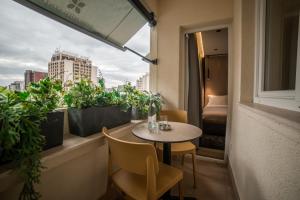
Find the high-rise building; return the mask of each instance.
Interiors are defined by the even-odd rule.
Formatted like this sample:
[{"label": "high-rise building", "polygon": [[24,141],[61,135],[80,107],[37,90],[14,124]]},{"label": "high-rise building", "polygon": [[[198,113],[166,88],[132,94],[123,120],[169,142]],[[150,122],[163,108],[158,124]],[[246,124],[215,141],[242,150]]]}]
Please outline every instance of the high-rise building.
[{"label": "high-rise building", "polygon": [[136,82],[136,87],[138,90],[145,91],[149,91],[149,73],[146,73],[146,74],[139,78]]},{"label": "high-rise building", "polygon": [[32,82],[37,82],[42,79],[46,77],[47,77],[47,73],[45,72],[34,71],[30,70],[26,70],[24,74],[25,86],[26,89],[28,85]]},{"label": "high-rise building", "polygon": [[86,79],[90,80],[94,83],[96,84],[97,82],[97,73],[98,69],[96,66],[92,66],[92,62],[86,57],[80,57],[77,55],[68,52],[56,50],[54,54],[52,56],[51,60],[48,64],[48,73],[50,78],[57,79],[61,80],[64,86],[67,86],[68,82],[69,83],[79,82],[82,79]]},{"label": "high-rise building", "polygon": [[24,81],[15,81],[8,86],[10,90],[17,91],[23,91],[25,89],[25,85]]}]

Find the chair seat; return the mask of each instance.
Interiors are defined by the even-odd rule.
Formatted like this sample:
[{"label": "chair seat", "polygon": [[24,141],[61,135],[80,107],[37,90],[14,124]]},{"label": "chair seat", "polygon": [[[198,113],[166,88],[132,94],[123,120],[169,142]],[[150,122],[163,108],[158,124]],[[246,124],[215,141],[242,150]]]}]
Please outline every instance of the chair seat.
[{"label": "chair seat", "polygon": [[[114,183],[117,187],[122,188],[123,193],[124,192],[130,197],[134,199],[140,200],[147,199],[146,184],[146,177],[144,176],[128,172],[125,170],[121,169],[112,174],[112,179]],[[161,163],[159,163],[159,172],[157,176],[157,192],[156,194],[157,198],[161,197],[164,193],[170,189],[175,185],[183,178],[183,174],[181,170],[178,169],[168,165]]]},{"label": "chair seat", "polygon": [[[196,149],[195,145],[191,142],[183,142],[181,143],[172,143],[171,146],[171,151],[173,155],[175,153],[180,154],[191,153]],[[158,146],[159,150],[162,151],[163,149],[163,144],[160,143]]]}]

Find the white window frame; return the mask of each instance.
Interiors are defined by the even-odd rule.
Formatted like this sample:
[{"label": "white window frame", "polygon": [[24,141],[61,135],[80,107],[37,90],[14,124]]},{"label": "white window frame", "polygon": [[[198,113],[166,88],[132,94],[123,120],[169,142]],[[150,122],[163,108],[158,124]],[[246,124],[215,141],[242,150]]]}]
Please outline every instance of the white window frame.
[{"label": "white window frame", "polygon": [[275,107],[296,111],[300,111],[300,15],[299,13],[298,40],[297,56],[296,73],[296,77],[295,90],[264,91],[263,88],[264,81],[265,53],[265,32],[266,10],[266,0],[256,0],[256,15],[255,24],[256,28],[255,35],[255,74],[254,79],[255,83],[254,92],[254,103],[257,103]]}]

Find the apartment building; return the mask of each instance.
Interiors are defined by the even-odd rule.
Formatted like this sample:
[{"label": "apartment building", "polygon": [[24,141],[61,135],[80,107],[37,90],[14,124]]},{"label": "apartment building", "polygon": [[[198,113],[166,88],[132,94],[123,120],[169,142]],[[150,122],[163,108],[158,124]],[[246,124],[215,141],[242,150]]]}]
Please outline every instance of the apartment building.
[{"label": "apartment building", "polygon": [[15,81],[8,86],[10,90],[19,91],[23,91],[25,89],[25,85],[24,81]]},{"label": "apartment building", "polygon": [[42,79],[46,77],[47,77],[48,74],[45,72],[36,71],[30,70],[26,70],[24,74],[25,85],[25,89],[31,82],[37,82]]},{"label": "apartment building", "polygon": [[54,54],[52,56],[51,60],[48,64],[48,69],[49,77],[54,79],[61,80],[64,85],[80,81],[82,79],[88,79],[92,81],[92,82],[96,84],[97,82],[97,73],[98,69],[96,66],[92,66],[92,61],[88,59],[90,58],[79,56],[75,54],[68,52],[56,50]]},{"label": "apartment building", "polygon": [[149,91],[149,73],[147,73],[141,77],[140,78],[136,80],[136,87],[138,90],[142,90]]}]

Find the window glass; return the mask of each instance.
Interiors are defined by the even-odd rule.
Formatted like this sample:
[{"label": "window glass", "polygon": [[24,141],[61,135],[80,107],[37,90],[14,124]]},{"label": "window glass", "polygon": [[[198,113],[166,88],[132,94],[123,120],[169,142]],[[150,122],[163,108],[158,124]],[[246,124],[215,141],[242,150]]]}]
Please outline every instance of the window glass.
[{"label": "window glass", "polygon": [[266,4],[265,49],[265,63],[263,87],[264,91],[289,90],[295,90],[296,69],[297,61],[297,55],[299,31],[299,24],[300,0],[267,0]]}]

